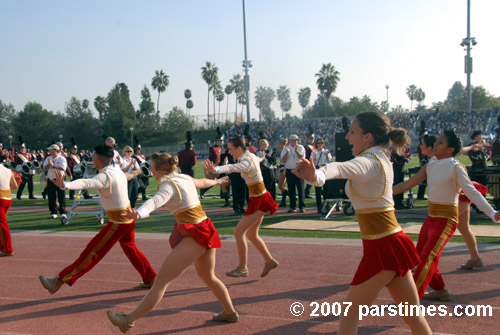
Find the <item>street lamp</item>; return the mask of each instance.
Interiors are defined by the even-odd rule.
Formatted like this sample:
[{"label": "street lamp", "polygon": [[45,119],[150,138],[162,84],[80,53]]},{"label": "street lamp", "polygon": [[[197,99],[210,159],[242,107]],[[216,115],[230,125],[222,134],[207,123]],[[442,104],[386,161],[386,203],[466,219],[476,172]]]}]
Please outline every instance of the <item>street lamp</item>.
[{"label": "street lamp", "polygon": [[59,137],[60,142],[62,142],[63,135],[61,134],[57,137]]},{"label": "street lamp", "polygon": [[242,0],[243,12],[243,21],[244,43],[244,56],[245,58],[243,62],[243,67],[245,71],[244,80],[244,85],[246,98],[247,116],[247,122],[250,122],[250,116],[249,87],[250,83],[249,82],[248,70],[251,66],[252,67],[251,63],[247,58],[247,53],[246,32],[246,27],[245,6],[245,0]]},{"label": "street lamp", "polygon": [[12,148],[12,135],[8,135],[9,143],[9,147]]},{"label": "street lamp", "polygon": [[471,52],[471,45],[475,46],[477,43],[474,37],[470,37],[470,0],[467,0],[467,37],[463,39],[460,45],[466,50],[465,63],[465,72],[467,75],[467,112],[470,113],[471,111],[471,84],[472,62],[472,57],[470,56]]},{"label": "street lamp", "polygon": [[132,127],[130,127],[130,133],[131,147],[133,147],[133,132],[134,128]]},{"label": "street lamp", "polygon": [[389,93],[389,85],[387,85],[385,86],[386,90],[386,99],[387,105],[389,104],[388,93],[389,95],[388,91]]}]

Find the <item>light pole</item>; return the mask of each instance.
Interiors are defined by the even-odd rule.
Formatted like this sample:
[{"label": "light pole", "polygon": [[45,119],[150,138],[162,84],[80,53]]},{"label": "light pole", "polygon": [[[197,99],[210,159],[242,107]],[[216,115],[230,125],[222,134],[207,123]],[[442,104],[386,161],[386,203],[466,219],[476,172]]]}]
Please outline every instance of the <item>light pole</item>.
[{"label": "light pole", "polygon": [[131,147],[133,147],[133,132],[134,128],[132,127],[130,127],[130,133]]},{"label": "light pole", "polygon": [[465,63],[465,72],[467,75],[467,112],[470,113],[471,111],[471,84],[472,62],[472,57],[470,56],[471,52],[471,43],[474,47],[477,43],[474,37],[470,38],[470,0],[467,0],[467,37],[463,39],[460,45],[466,50]]},{"label": "light pole", "polygon": [[61,133],[58,137],[61,143],[62,143],[62,140],[63,136]]},{"label": "light pole", "polygon": [[388,107],[389,104],[389,85],[387,85],[385,86],[386,90],[386,101]]},{"label": "light pole", "polygon": [[245,0],[242,0],[243,12],[243,21],[244,43],[244,56],[245,58],[243,62],[243,67],[245,71],[244,80],[245,93],[246,97],[247,117],[247,122],[250,122],[250,118],[249,89],[249,81],[248,70],[251,66],[252,67],[251,63],[247,58],[247,53],[246,32],[246,28],[245,7]]},{"label": "light pole", "polygon": [[9,143],[9,147],[11,150],[12,146],[12,135],[8,135]]}]

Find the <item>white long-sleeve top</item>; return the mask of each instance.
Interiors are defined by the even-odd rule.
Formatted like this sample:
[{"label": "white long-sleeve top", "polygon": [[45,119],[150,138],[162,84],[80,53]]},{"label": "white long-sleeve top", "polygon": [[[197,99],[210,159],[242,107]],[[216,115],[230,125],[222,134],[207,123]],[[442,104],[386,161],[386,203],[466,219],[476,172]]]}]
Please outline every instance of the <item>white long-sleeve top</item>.
[{"label": "white long-sleeve top", "polygon": [[182,210],[200,205],[196,187],[191,177],[184,174],[180,174],[176,172],[172,172],[170,175],[159,180],[159,188],[156,194],[150,199],[145,202],[137,211],[142,219],[148,218],[151,212],[164,205],[170,212],[175,213]]},{"label": "white long-sleeve top", "polygon": [[316,150],[311,153],[311,157],[315,165],[321,167],[327,164],[332,158],[331,152],[330,154],[328,150],[324,148],[320,151]]},{"label": "white long-sleeve top", "polygon": [[428,201],[433,202],[458,205],[459,190],[462,189],[466,196],[494,221],[497,222],[494,218],[496,212],[492,207],[471,182],[463,165],[452,157],[439,160],[432,160],[426,165],[427,183],[429,188],[428,195]]},{"label": "white long-sleeve top", "polygon": [[[318,186],[323,186],[327,179],[347,179],[351,180],[355,196],[352,192],[349,186],[349,180],[346,185],[345,191],[351,202],[355,210],[370,208],[388,208],[394,206],[392,195],[393,173],[392,165],[389,157],[383,149],[379,146],[375,146],[366,151],[376,155],[378,159],[370,154],[366,154],[358,156],[346,162],[333,162],[328,164],[321,168],[316,170],[317,181],[316,182]],[[369,199],[379,198],[373,201],[360,200],[358,197]]]},{"label": "white long-sleeve top", "polygon": [[238,163],[225,165],[221,166],[216,166],[215,169],[217,173],[241,173],[242,178],[244,179],[247,185],[255,184],[256,182],[263,181],[263,179],[258,158],[247,150],[239,159]]},{"label": "white long-sleeve top", "polygon": [[[288,155],[284,164],[285,169],[295,169],[296,167],[297,162],[299,162],[301,158],[304,158],[306,152],[304,146],[297,144],[296,147],[291,147],[291,145],[287,145],[287,146],[283,148],[280,154],[280,159],[282,162],[284,157],[287,153],[286,147],[288,147],[289,151],[288,150]],[[301,157],[300,158],[296,151],[297,150]]]},{"label": "white long-sleeve top", "polygon": [[116,166],[108,165],[99,171],[97,175],[89,179],[80,179],[70,182],[65,182],[65,189],[73,190],[86,189],[97,189],[102,206],[106,211],[124,209],[130,206],[130,203],[128,197],[127,182],[127,178],[120,168]]},{"label": "white long-sleeve top", "polygon": [[42,167],[45,168],[48,164],[49,166],[49,159],[53,161],[54,165],[54,167],[49,167],[47,171],[47,177],[52,179],[56,179],[56,177],[55,168],[59,168],[62,172],[65,172],[67,168],[67,160],[60,154],[58,154],[54,159],[53,157],[49,155],[44,161]]},{"label": "white long-sleeve top", "polygon": [[7,200],[11,200],[12,196],[10,187],[10,183],[12,176],[12,171],[4,167],[3,164],[0,164],[0,199]]}]

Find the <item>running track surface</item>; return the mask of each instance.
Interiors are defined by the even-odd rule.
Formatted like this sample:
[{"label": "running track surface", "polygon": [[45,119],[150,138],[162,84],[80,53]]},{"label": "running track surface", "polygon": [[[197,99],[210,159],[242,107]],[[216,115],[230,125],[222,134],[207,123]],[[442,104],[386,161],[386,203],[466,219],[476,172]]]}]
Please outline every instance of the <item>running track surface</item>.
[{"label": "running track surface", "polygon": [[[264,262],[253,246],[249,245],[249,278],[226,278],[225,272],[236,267],[237,258],[235,244],[232,236],[222,236],[222,248],[217,251],[216,275],[227,285],[235,307],[240,312],[240,322],[233,324],[222,324],[211,321],[212,314],[222,310],[215,298],[196,275],[192,266],[169,287],[162,302],[152,311],[137,322],[129,334],[336,334],[340,320],[334,315],[323,316],[319,308],[317,316],[310,316],[314,308],[309,305],[315,301],[320,305],[344,302],[350,282],[361,256],[361,244],[360,240],[276,238],[264,237],[273,255],[281,265],[262,280],[259,276]],[[90,272],[70,287],[65,285],[53,296],[40,286],[38,275],[54,276],[64,267],[73,262],[94,234],[89,232],[13,231],[15,257],[0,258],[0,334],[120,334],[119,330],[107,320],[106,309],[130,313],[147,291],[137,288],[140,279],[118,245]],[[456,305],[492,305],[492,316],[442,316],[426,317],[435,334],[497,334],[500,321],[500,266],[498,245],[480,245],[485,268],[473,271],[456,270],[469,257],[465,245],[450,243],[445,249],[439,265],[447,285],[452,292],[454,300],[444,303],[450,313]],[[369,316],[360,321],[359,334],[410,334],[401,318],[387,315],[383,317]],[[156,270],[170,250],[167,234],[137,234],[137,243]],[[295,317],[291,314],[290,307],[293,302],[301,302],[305,309],[304,314]],[[392,300],[387,290],[383,290],[374,304],[391,304]],[[423,300],[425,306],[431,305]]]}]

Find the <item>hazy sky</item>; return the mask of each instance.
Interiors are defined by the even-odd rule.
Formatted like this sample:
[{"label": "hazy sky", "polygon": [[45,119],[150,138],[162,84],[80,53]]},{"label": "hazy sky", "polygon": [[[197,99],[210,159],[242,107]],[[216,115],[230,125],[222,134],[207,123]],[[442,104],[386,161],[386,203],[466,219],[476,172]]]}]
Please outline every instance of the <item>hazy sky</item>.
[{"label": "hazy sky", "polygon": [[[50,111],[64,111],[65,104],[73,96],[93,102],[96,96],[105,96],[117,82],[124,82],[129,86],[133,107],[138,108],[142,88],[146,85],[150,88],[154,103],[158,95],[149,86],[156,70],[162,70],[169,75],[170,85],[160,98],[162,116],[174,106],[185,107],[184,89],[192,89],[194,105],[193,115],[206,115],[207,87],[201,76],[201,68],[207,60],[216,63],[223,88],[235,73],[243,73],[241,63],[244,58],[243,43],[242,2],[238,0],[184,1],[159,0],[153,1],[112,0],[60,1],[0,0],[0,101],[13,104],[18,111],[29,101],[37,101]],[[246,13],[248,56],[254,66],[250,69],[251,95],[251,117],[258,117],[253,94],[255,87],[262,85],[275,89],[286,84],[292,92],[292,115],[301,115],[296,93],[302,86],[312,89],[311,105],[318,94],[315,75],[324,63],[331,62],[340,73],[340,82],[334,94],[344,100],[365,95],[378,102],[386,100],[385,85],[389,85],[389,104],[410,108],[410,102],[404,91],[412,83],[426,92],[425,105],[444,100],[453,83],[460,80],[465,86],[464,60],[465,52],[459,44],[466,35],[467,0],[369,0],[246,0]],[[472,85],[481,85],[496,96],[500,96],[500,52],[498,16],[500,0],[471,0],[471,34],[479,43],[471,50],[474,61]],[[277,116],[282,116],[276,99],[272,104]],[[230,112],[234,111],[234,94],[229,99]],[[227,110],[225,100],[221,111]]]}]

